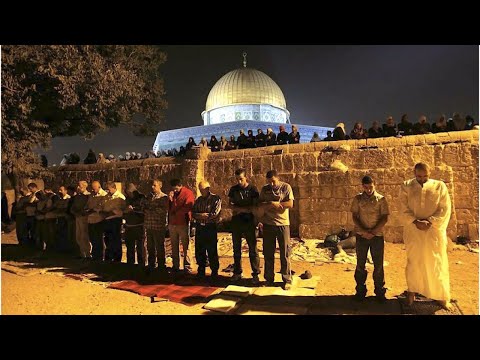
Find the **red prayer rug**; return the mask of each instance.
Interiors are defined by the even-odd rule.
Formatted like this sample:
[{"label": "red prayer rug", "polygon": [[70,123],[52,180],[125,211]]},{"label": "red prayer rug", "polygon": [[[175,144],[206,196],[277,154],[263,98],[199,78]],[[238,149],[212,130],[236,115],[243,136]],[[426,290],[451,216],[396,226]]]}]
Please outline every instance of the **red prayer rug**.
[{"label": "red prayer rug", "polygon": [[212,295],[219,287],[196,286],[198,285],[193,286],[187,285],[183,286],[174,284],[160,284],[148,285],[140,284],[132,280],[125,280],[113,283],[107,287],[109,288],[128,291],[136,293],[143,296],[151,297],[153,302],[154,297],[162,298],[171,301],[181,303],[190,306],[200,303],[205,303],[209,301],[208,297]]}]

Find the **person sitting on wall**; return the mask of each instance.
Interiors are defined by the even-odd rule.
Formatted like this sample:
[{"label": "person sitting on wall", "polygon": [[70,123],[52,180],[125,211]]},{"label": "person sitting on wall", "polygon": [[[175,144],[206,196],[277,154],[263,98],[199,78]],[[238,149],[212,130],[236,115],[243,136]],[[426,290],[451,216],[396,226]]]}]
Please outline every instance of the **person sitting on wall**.
[{"label": "person sitting on wall", "polygon": [[367,138],[367,135],[365,130],[360,122],[356,122],[353,129],[352,130],[350,136],[351,139],[363,139]]},{"label": "person sitting on wall", "polygon": [[237,143],[233,134],[232,136],[231,134],[230,139],[227,144],[226,150],[235,150],[237,147]]},{"label": "person sitting on wall", "polygon": [[414,125],[414,134],[424,134],[431,133],[431,129],[430,125],[427,121],[427,119],[425,115],[421,115],[419,118],[418,122]]},{"label": "person sitting on wall", "polygon": [[289,138],[289,134],[286,132],[285,127],[286,126],[280,125],[279,128],[279,133],[277,136],[277,144],[279,145],[283,145],[288,143]]},{"label": "person sitting on wall", "polygon": [[84,161],[84,164],[95,164],[97,162],[97,158],[96,158],[95,154],[92,149],[89,149],[87,156]]},{"label": "person sitting on wall", "polygon": [[255,139],[255,135],[254,137],[253,132],[252,130],[248,130],[247,143],[247,147],[250,148],[255,148],[256,146]]},{"label": "person sitting on wall", "polygon": [[[311,142],[320,142],[321,140],[321,139],[318,134],[319,133],[315,132],[314,133],[310,141]],[[329,131],[329,132],[331,136],[331,131]]]},{"label": "person sitting on wall", "polygon": [[374,121],[371,128],[368,131],[368,137],[371,138],[379,138],[384,136],[382,128],[380,126],[378,121]]},{"label": "person sitting on wall", "polygon": [[462,117],[459,113],[454,113],[452,118],[448,123],[449,131],[461,131],[465,130],[467,123],[466,124],[466,119]]},{"label": "person sitting on wall", "polygon": [[386,124],[383,124],[383,128],[384,136],[387,137],[397,136],[397,130],[396,125],[392,116],[389,116],[387,119]]},{"label": "person sitting on wall", "polygon": [[432,132],[435,133],[444,132],[448,131],[448,127],[446,119],[446,115],[442,114],[439,119],[438,118],[434,124],[432,124]]},{"label": "person sitting on wall", "polygon": [[212,135],[211,138],[209,145],[211,149],[212,152],[215,152],[220,151],[220,144],[216,138],[216,136],[214,135]]},{"label": "person sitting on wall", "polygon": [[192,147],[197,146],[193,137],[189,137],[188,143],[187,143],[185,147],[187,151],[192,149]]},{"label": "person sitting on wall", "polygon": [[221,136],[220,145],[220,151],[224,151],[228,150],[228,142],[224,136]]},{"label": "person sitting on wall", "polygon": [[343,122],[339,123],[338,123],[333,132],[333,139],[336,141],[340,140],[344,140],[346,139],[346,135],[345,126]]},{"label": "person sitting on wall", "polygon": [[272,128],[268,128],[267,131],[266,137],[265,142],[266,140],[266,146],[270,146],[278,144],[277,143],[277,137],[275,133],[274,133]]},{"label": "person sitting on wall", "polygon": [[411,135],[413,134],[413,124],[408,121],[408,116],[407,114],[403,114],[401,118],[401,121],[399,125],[398,123],[398,132],[404,136]]},{"label": "person sitting on wall", "polygon": [[255,138],[256,147],[262,147],[266,146],[266,135],[264,134],[262,129],[257,129],[257,134]]},{"label": "person sitting on wall", "polygon": [[[324,138],[323,141],[333,141],[335,140],[333,136],[332,135],[332,131],[327,131],[327,137]],[[320,139],[317,132],[315,132],[313,137],[312,138],[311,142],[313,142],[320,141]]]},{"label": "person sitting on wall", "polygon": [[244,149],[248,147],[248,143],[246,135],[245,136],[244,131],[242,128],[240,131],[240,134],[237,139],[237,143],[238,149]]},{"label": "person sitting on wall", "polygon": [[466,121],[466,125],[465,130],[470,130],[474,128],[475,124],[474,118],[470,115],[468,115],[465,117]]},{"label": "person sitting on wall", "polygon": [[298,132],[298,128],[294,125],[292,125],[292,131],[289,135],[289,138],[288,143],[291,144],[296,144],[300,143],[300,133]]}]

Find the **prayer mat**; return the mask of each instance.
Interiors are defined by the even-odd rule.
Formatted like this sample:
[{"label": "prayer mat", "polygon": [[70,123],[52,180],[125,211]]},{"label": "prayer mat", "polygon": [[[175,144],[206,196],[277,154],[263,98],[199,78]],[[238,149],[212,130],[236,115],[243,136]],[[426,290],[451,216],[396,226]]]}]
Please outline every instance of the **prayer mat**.
[{"label": "prayer mat", "polygon": [[425,301],[415,301],[410,307],[402,300],[400,300],[402,314],[411,315],[464,315],[456,300],[451,300],[452,306],[450,310],[446,310],[441,307],[437,302],[433,300]]},{"label": "prayer mat", "polygon": [[209,297],[218,289],[217,287],[201,286],[182,286],[174,284],[164,284],[146,285],[138,284],[136,281],[128,280],[112,283],[108,288],[128,291],[136,293],[140,295],[150,297],[153,303],[155,297],[169,300],[169,301],[181,303],[188,306],[192,306],[199,303],[205,303],[209,301]]},{"label": "prayer mat", "polygon": [[450,310],[445,310],[434,300],[429,299],[421,295],[416,294],[416,299],[412,305],[408,306],[406,303],[406,294],[404,293],[397,296],[399,300],[401,306],[401,310],[402,314],[411,315],[464,315],[464,314],[459,305],[457,300],[451,300],[452,306]]}]

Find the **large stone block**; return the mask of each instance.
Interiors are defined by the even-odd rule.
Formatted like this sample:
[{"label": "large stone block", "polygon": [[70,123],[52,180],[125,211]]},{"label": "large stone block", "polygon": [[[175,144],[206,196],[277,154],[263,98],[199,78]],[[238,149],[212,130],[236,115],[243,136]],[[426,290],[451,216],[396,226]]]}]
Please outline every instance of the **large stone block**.
[{"label": "large stone block", "polygon": [[479,227],[478,223],[476,224],[469,224],[468,227],[468,235],[470,240],[473,241],[478,241],[479,239]]},{"label": "large stone block", "polygon": [[236,158],[238,159],[233,159],[232,165],[233,167],[233,173],[230,175],[231,174],[227,174],[225,175],[233,176],[234,176],[235,171],[242,168],[245,168],[245,159],[243,158]]},{"label": "large stone block", "polygon": [[[351,175],[348,173],[350,172],[344,173],[340,171],[329,171],[332,182],[330,182],[336,186],[349,185],[350,183],[350,179]],[[319,181],[320,183],[320,178]]]},{"label": "large stone block", "polygon": [[323,198],[329,198],[333,196],[333,185],[323,185],[321,186],[320,187],[320,197]]},{"label": "large stone block", "polygon": [[299,211],[302,213],[314,210],[313,205],[313,200],[308,198],[309,199],[307,199],[300,198],[294,202],[297,204],[298,204]]},{"label": "large stone block", "polygon": [[325,223],[324,218],[325,220],[325,212],[321,211],[307,210],[303,210],[305,211],[299,211],[299,219],[301,224],[320,224]]},{"label": "large stone block", "polygon": [[317,151],[319,151],[315,149],[315,143],[307,143],[305,144],[304,145],[304,152],[307,153],[311,153]]},{"label": "large stone block", "polygon": [[444,158],[445,145],[437,145],[435,146],[434,147],[434,160],[435,166],[439,166],[446,165]]},{"label": "large stone block", "polygon": [[337,199],[346,199],[351,198],[349,191],[350,186],[334,186],[333,191],[333,197]]},{"label": "large stone block", "polygon": [[477,142],[476,144],[472,144],[470,149],[471,153],[472,161],[472,165],[475,166],[479,164],[479,146]]},{"label": "large stone block", "polygon": [[[226,152],[228,154],[228,158],[233,159],[237,158],[241,158],[245,157],[245,153],[250,154],[248,153],[252,150],[248,149],[250,150],[237,149],[239,150],[233,150]],[[248,156],[250,156],[249,154]]]},{"label": "large stone block", "polygon": [[459,144],[455,143],[453,144],[449,144],[445,145],[444,152],[444,162],[448,165],[453,167],[466,166],[478,166],[478,163],[474,163],[474,159],[472,157],[471,144]]},{"label": "large stone block", "polygon": [[457,224],[464,224],[466,225],[478,223],[478,212],[477,210],[465,209],[456,209]]},{"label": "large stone block", "polygon": [[246,172],[246,176],[248,177],[252,176],[253,172],[252,173],[252,168],[253,158],[251,157],[247,157],[243,159],[244,161],[243,168],[244,168]]},{"label": "large stone block", "polygon": [[[458,183],[458,187],[455,183],[453,194],[454,193],[454,198],[465,196],[472,196],[473,184],[469,183]],[[450,192],[449,190],[450,194],[452,194],[451,192]]]},{"label": "large stone block", "polygon": [[441,166],[443,167],[438,167],[432,168],[431,173],[431,177],[432,179],[441,180],[445,182],[445,183],[449,183],[453,181],[453,172],[451,167],[447,166]]},{"label": "large stone block", "polygon": [[392,154],[395,163],[395,167],[406,168],[413,168],[413,167],[415,163],[413,157],[413,146],[408,146],[404,147],[398,147],[390,149],[388,150],[392,152]]},{"label": "large stone block", "polygon": [[471,195],[459,195],[454,197],[454,205],[456,209],[475,209],[475,200],[478,204],[478,198],[477,200],[473,199]]},{"label": "large stone block", "polygon": [[290,144],[286,146],[288,149],[288,153],[304,153],[304,144]]},{"label": "large stone block", "polygon": [[304,160],[303,164],[304,168],[304,171],[309,172],[316,172],[317,170],[317,158],[318,154],[316,153],[305,153],[304,155],[303,153]]},{"label": "large stone block", "polygon": [[324,200],[326,204],[322,209],[327,210],[338,212],[350,212],[351,205],[353,197],[352,199],[342,199],[332,198],[328,198],[326,199],[322,199],[320,200]]},{"label": "large stone block", "polygon": [[424,137],[426,144],[430,145],[437,144],[438,142],[436,135],[436,134],[431,133],[433,134],[425,134]]},{"label": "large stone block", "polygon": [[306,172],[304,162],[305,154],[293,154],[293,159],[294,169],[293,171],[298,174],[299,173],[301,173]]},{"label": "large stone block", "polygon": [[[277,170],[279,173],[283,173],[284,171],[283,172],[282,156],[284,155],[280,155],[280,154],[278,155],[273,155],[272,158],[272,164],[273,168]],[[258,161],[256,158],[254,161]]]},{"label": "large stone block", "polygon": [[[293,190],[294,190],[295,193],[295,188],[298,188],[296,180],[295,174],[289,173],[285,174],[281,174],[280,177],[281,181],[285,182],[291,185]],[[264,181],[266,181],[265,174],[264,176]],[[296,194],[295,195],[296,197]]]},{"label": "large stone block", "polygon": [[315,151],[320,151],[320,152],[327,147],[330,146],[333,142],[322,141],[320,142],[316,142],[314,143],[315,149]]},{"label": "large stone block", "polygon": [[[434,147],[432,146],[424,145],[422,146],[417,146],[413,147],[413,155],[412,153],[414,163],[422,162],[432,167],[435,165]],[[419,136],[421,135],[416,135]]]},{"label": "large stone block", "polygon": [[252,158],[252,172],[253,176],[260,175],[262,174],[262,167],[261,158]]},{"label": "large stone block", "polygon": [[451,142],[451,140],[450,136],[448,132],[445,132],[441,133],[434,134],[436,135],[436,139],[437,143],[442,143],[442,144]]},{"label": "large stone block", "polygon": [[319,172],[317,176],[319,185],[330,185],[334,184],[335,172],[331,171],[321,171],[323,172]]},{"label": "large stone block", "polygon": [[310,186],[300,186],[295,188],[297,188],[297,196],[296,200],[301,199],[309,199],[313,197],[313,193],[317,189]]},{"label": "large stone block", "polygon": [[283,155],[282,156],[282,170],[284,173],[289,172],[293,172],[294,170],[294,156],[291,154],[285,154]]},{"label": "large stone block", "polygon": [[370,169],[385,168],[389,168],[394,166],[393,157],[393,153],[384,149],[368,149],[364,150],[359,150],[363,155],[365,159],[365,168]]},{"label": "large stone block", "polygon": [[320,186],[319,182],[318,177],[316,173],[305,173],[303,174],[296,174],[295,178],[296,182],[299,186]]},{"label": "large stone block", "polygon": [[[235,170],[234,168],[234,164],[232,159],[225,159],[223,162],[223,167],[222,176],[229,177],[229,176],[233,176]],[[219,170],[220,168],[220,163],[219,165]]]},{"label": "large stone block", "polygon": [[[384,184],[387,185],[397,184],[401,184],[410,177],[406,177],[406,174],[408,170],[400,168],[392,168],[388,169],[385,169],[384,174]],[[413,172],[413,168],[412,170],[408,169]]]},{"label": "large stone block", "polygon": [[364,151],[359,150],[356,150],[352,151],[343,152],[337,157],[343,164],[347,165],[349,169],[351,168],[360,169],[364,169],[368,167],[366,163],[366,157]]}]

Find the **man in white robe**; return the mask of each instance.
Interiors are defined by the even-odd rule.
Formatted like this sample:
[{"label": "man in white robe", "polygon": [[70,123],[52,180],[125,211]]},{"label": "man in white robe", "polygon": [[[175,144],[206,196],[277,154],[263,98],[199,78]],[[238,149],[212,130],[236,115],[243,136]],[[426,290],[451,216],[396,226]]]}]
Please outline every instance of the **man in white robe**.
[{"label": "man in white robe", "polygon": [[446,309],[450,309],[450,292],[449,267],[447,253],[447,236],[446,231],[451,214],[451,202],[446,185],[443,181],[429,179],[430,173],[428,165],[419,162],[414,168],[415,178],[404,182],[400,196],[402,206],[401,219],[404,226],[404,239],[407,255],[406,277],[408,289],[407,304],[411,305],[415,299],[415,293],[419,293],[438,302]]}]

